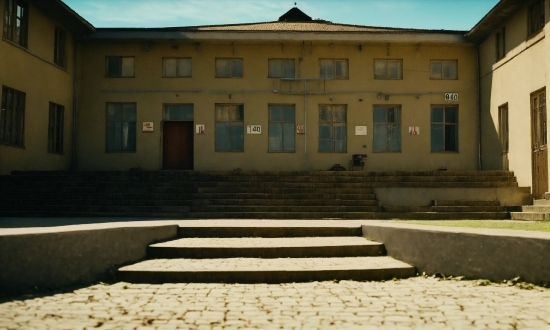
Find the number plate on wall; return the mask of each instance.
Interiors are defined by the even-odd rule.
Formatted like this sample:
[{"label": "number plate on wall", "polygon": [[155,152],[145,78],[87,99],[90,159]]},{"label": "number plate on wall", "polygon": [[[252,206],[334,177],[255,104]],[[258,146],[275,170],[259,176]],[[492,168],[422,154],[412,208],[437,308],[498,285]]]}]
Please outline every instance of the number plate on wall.
[{"label": "number plate on wall", "polygon": [[458,101],[459,97],[459,94],[457,93],[444,93],[445,101],[450,102],[454,102]]},{"label": "number plate on wall", "polygon": [[247,125],[247,134],[261,134],[261,125]]}]

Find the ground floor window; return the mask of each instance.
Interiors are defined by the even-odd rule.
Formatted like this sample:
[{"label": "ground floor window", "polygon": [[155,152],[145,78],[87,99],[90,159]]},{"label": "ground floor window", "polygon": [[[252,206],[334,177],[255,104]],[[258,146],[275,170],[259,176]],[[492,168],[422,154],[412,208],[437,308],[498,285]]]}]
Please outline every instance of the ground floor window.
[{"label": "ground floor window", "polygon": [[451,106],[432,106],[431,111],[431,152],[458,152],[458,106],[453,105]]},{"label": "ground floor window", "polygon": [[106,124],[106,152],[136,152],[136,120],[137,114],[136,107],[136,103],[107,103]]},{"label": "ground floor window", "polygon": [[380,152],[401,152],[401,106],[397,105],[385,105],[383,106],[374,106],[373,111],[374,135],[373,151]]},{"label": "ground floor window", "polygon": [[499,107],[498,112],[499,110],[499,137],[502,149],[502,154],[507,154],[509,150],[509,135],[508,112],[508,103],[507,103]]},{"label": "ground floor window", "polygon": [[193,121],[194,117],[194,104],[164,104],[164,120],[169,121]]},{"label": "ground floor window", "polygon": [[295,135],[294,131],[295,111],[295,105],[270,105],[269,107],[268,150],[272,152],[291,152],[295,151]]},{"label": "ground floor window", "polygon": [[20,91],[3,86],[2,89],[2,97],[0,117],[0,144],[22,147],[24,147],[24,134],[25,104],[26,94]]},{"label": "ground floor window", "polygon": [[346,152],[346,142],[347,130],[346,126],[347,118],[347,105],[319,105],[319,129],[318,152]]},{"label": "ground floor window", "polygon": [[50,153],[63,154],[63,139],[64,117],[64,107],[60,105],[54,103],[50,103],[49,110],[48,135],[48,152]]},{"label": "ground floor window", "polygon": [[244,105],[240,104],[217,104],[215,110],[216,127],[215,128],[216,132],[215,143],[215,151],[244,151]]}]

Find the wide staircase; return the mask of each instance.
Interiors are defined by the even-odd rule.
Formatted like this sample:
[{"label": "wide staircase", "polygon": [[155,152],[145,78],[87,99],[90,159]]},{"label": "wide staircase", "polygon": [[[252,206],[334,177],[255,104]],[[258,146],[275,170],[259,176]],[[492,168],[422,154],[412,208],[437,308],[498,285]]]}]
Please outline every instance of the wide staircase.
[{"label": "wide staircase", "polygon": [[511,212],[511,219],[514,220],[539,221],[550,221],[550,193],[546,193],[543,199],[536,199],[533,201],[533,205],[526,205],[521,207],[521,211],[517,212]]},{"label": "wide staircase", "polygon": [[138,217],[193,218],[303,219],[386,219],[391,218],[414,219],[506,219],[510,215],[498,200],[471,201],[462,199],[442,201],[434,201],[432,206],[410,207],[380,206],[374,191],[379,188],[419,188],[419,193],[425,188],[492,188],[513,187],[520,189],[512,172],[502,171],[359,171],[355,172],[305,171],[286,172],[276,171],[114,171],[91,172],[45,171],[41,172],[15,172],[11,175],[0,177],[0,216],[115,216]]},{"label": "wide staircase", "polygon": [[414,276],[415,271],[414,267],[387,256],[383,244],[363,239],[360,226],[316,227],[305,227],[283,225],[274,227],[255,225],[253,226],[217,227],[179,227],[178,239],[150,245],[148,249],[148,259],[119,269],[117,273],[117,280],[135,283],[176,283],[180,282],[223,283],[272,283],[340,280],[384,280]]}]

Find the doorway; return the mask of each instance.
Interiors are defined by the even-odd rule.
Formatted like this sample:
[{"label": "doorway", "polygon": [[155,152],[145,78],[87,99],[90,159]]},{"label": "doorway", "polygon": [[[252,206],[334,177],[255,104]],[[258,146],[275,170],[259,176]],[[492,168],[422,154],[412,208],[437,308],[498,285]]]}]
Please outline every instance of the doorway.
[{"label": "doorway", "polygon": [[182,170],[193,170],[194,161],[193,160],[193,135],[193,121],[164,121],[163,126],[163,169]]},{"label": "doorway", "polygon": [[537,199],[544,198],[544,194],[548,191],[548,159],[547,140],[546,101],[545,88],[531,94],[531,130],[532,152],[532,191],[533,197]]}]

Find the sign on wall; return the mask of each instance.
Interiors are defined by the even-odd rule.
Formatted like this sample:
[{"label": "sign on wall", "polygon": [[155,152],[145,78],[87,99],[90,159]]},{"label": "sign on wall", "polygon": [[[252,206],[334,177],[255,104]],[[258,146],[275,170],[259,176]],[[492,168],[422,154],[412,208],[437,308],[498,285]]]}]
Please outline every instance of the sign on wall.
[{"label": "sign on wall", "polygon": [[151,132],[155,131],[153,129],[153,122],[143,122],[143,125],[142,132]]},{"label": "sign on wall", "polygon": [[445,101],[450,102],[457,102],[459,98],[459,94],[457,93],[444,93]]},{"label": "sign on wall", "polygon": [[305,126],[303,125],[297,125],[297,134],[305,134]]},{"label": "sign on wall", "polygon": [[247,128],[247,134],[261,134],[261,125],[248,125]]},{"label": "sign on wall", "polygon": [[355,135],[367,135],[367,126],[355,126]]},{"label": "sign on wall", "polygon": [[419,135],[419,127],[417,126],[409,126],[409,134],[412,135]]},{"label": "sign on wall", "polygon": [[205,125],[199,124],[197,124],[196,127],[196,134],[204,134],[205,130]]}]

